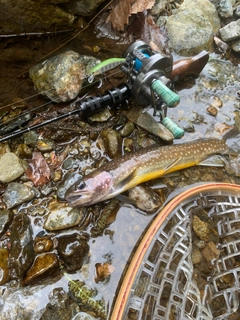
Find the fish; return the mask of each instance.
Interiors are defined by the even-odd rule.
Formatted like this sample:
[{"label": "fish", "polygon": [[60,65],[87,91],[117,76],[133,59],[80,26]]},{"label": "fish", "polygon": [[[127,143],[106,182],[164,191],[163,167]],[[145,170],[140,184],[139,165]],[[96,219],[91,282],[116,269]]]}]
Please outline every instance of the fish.
[{"label": "fish", "polygon": [[163,176],[167,174],[199,164],[207,158],[217,154],[224,154],[228,152],[229,148],[224,140],[212,139],[201,139],[179,144],[163,146],[151,146],[115,159],[103,165],[75,182],[65,193],[65,200],[73,207],[78,207],[87,206],[110,199],[140,184]]}]

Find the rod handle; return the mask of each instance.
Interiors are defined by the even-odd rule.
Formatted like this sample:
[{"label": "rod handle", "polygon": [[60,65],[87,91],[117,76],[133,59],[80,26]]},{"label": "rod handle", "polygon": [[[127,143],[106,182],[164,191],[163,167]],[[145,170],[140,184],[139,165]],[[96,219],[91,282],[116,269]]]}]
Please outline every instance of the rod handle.
[{"label": "rod handle", "polygon": [[159,80],[155,80],[152,84],[151,87],[154,92],[166,103],[168,107],[174,107],[178,105],[180,101],[180,99],[179,95],[178,95],[167,87],[163,82]]}]

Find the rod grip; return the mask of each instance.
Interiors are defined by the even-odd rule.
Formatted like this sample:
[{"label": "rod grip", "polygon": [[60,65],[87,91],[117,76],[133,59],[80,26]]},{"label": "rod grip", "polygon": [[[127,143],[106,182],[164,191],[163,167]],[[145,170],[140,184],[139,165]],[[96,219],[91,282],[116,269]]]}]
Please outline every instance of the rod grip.
[{"label": "rod grip", "polygon": [[151,87],[154,92],[166,103],[168,107],[174,107],[178,105],[180,101],[180,99],[179,95],[178,95],[167,87],[163,82],[159,80],[155,80],[152,84]]}]

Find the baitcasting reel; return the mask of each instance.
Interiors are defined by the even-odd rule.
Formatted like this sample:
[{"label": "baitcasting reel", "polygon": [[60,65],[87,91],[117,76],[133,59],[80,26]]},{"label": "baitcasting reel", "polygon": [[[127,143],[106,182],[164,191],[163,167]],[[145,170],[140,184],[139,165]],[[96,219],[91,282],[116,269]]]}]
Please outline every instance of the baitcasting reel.
[{"label": "baitcasting reel", "polygon": [[[125,101],[132,98],[140,105],[150,106],[154,108],[154,116],[158,112],[160,116],[161,123],[172,133],[174,138],[181,138],[184,134],[184,130],[166,116],[168,107],[174,107],[180,102],[180,97],[171,90],[171,83],[170,78],[172,70],[172,61],[170,57],[161,54],[152,50],[149,44],[143,41],[136,41],[130,45],[123,55],[124,58],[115,58],[106,60],[93,68],[89,76],[102,73],[119,66],[126,75],[128,79],[127,83],[118,86],[107,91],[104,95],[75,100],[71,105],[76,108],[67,113],[26,128],[14,129],[12,123],[4,124],[0,126],[0,135],[5,134],[0,138],[0,142],[2,142],[32,130],[36,129],[77,113],[84,116],[92,114],[101,110],[107,106],[118,106]],[[20,123],[21,117],[25,123],[26,114],[21,114],[18,123]],[[13,131],[8,135],[5,133]]]}]

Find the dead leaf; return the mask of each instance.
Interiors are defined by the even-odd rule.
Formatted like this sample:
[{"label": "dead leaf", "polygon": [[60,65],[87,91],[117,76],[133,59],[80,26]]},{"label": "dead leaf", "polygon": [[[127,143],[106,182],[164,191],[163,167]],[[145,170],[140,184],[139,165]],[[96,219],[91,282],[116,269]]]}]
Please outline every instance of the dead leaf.
[{"label": "dead leaf", "polygon": [[45,159],[40,152],[33,152],[32,159],[29,163],[26,172],[27,177],[33,182],[35,186],[40,186],[47,183],[50,179],[51,173],[51,171]]},{"label": "dead leaf", "polygon": [[119,31],[123,31],[124,29],[125,24],[127,25],[129,21],[129,17],[133,14],[144,11],[145,10],[151,9],[155,2],[155,0],[115,0],[112,5],[113,8],[106,21],[107,22],[111,22],[112,26],[118,30]]},{"label": "dead leaf", "polygon": [[97,263],[95,264],[96,272],[95,282],[98,283],[99,281],[103,281],[108,277],[111,275],[111,274],[115,269],[112,265],[106,262],[104,263]]}]

